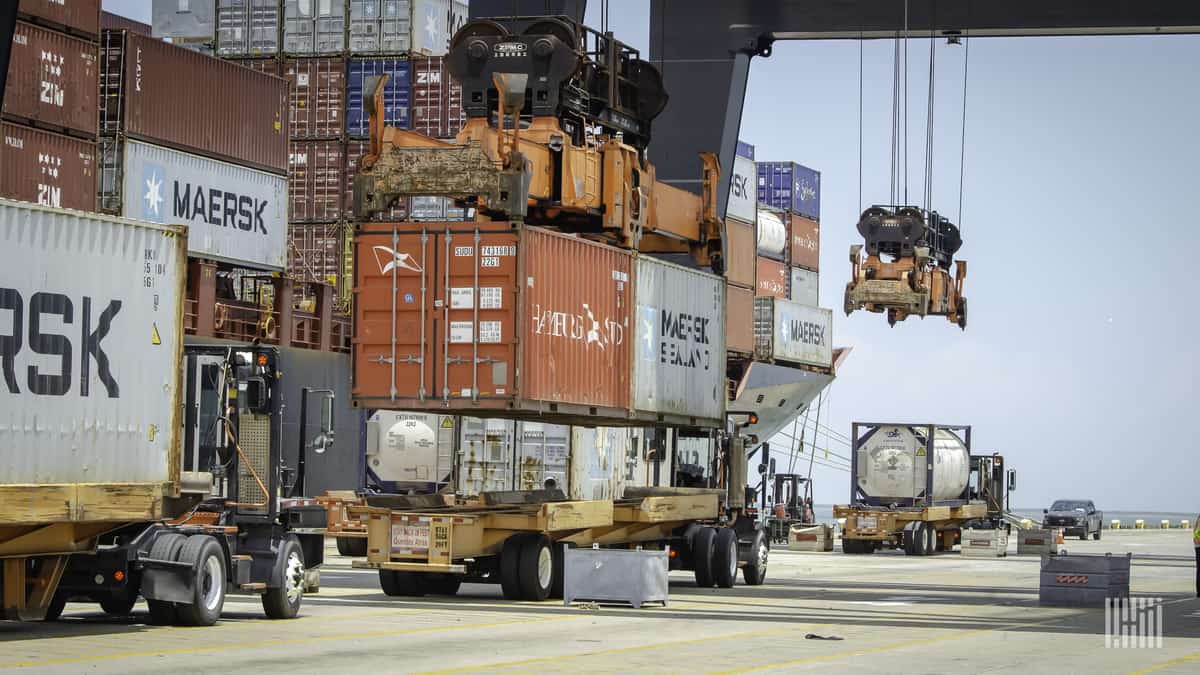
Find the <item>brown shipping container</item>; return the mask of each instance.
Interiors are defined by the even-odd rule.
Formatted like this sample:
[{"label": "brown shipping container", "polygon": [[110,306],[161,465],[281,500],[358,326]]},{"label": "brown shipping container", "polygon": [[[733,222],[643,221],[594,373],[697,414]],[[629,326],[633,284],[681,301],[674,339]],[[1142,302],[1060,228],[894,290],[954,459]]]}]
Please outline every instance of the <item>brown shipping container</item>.
[{"label": "brown shipping container", "polygon": [[751,287],[755,284],[756,264],[756,241],[755,226],[736,219],[727,218],[725,222],[726,228],[726,278],[732,283]]},{"label": "brown shipping container", "polygon": [[244,59],[226,59],[228,62],[235,63],[244,67],[249,68],[258,72],[274,76],[282,76],[282,70],[280,60],[273,58],[246,58]]},{"label": "brown shipping container", "polygon": [[308,224],[296,223],[289,225],[289,272],[292,278],[302,281],[329,283],[336,286],[341,277],[342,263],[342,236],[343,225],[339,223],[317,224]]},{"label": "brown shipping container", "polygon": [[792,265],[803,267],[812,271],[819,271],[820,243],[820,227],[817,222],[796,214],[791,214],[790,233],[790,255]]},{"label": "brown shipping container", "polygon": [[789,270],[787,265],[759,255],[757,259],[757,273],[756,296],[771,296],[783,299],[788,299]]},{"label": "brown shipping container", "polygon": [[[347,220],[357,220],[353,212],[353,177],[360,159],[368,150],[369,142],[361,140],[349,140],[346,145],[345,177],[344,196],[343,204],[344,216]],[[385,222],[402,222],[409,218],[410,198],[400,198],[388,212],[378,214],[371,220]]]},{"label": "brown shipping container", "polygon": [[89,211],[94,211],[97,191],[97,173],[96,146],[93,142],[5,122],[2,126],[4,141],[0,154],[3,158],[3,169],[0,173],[0,196],[49,206]]},{"label": "brown shipping container", "polygon": [[284,65],[284,77],[290,82],[289,109],[289,133],[292,139],[307,138],[340,138],[343,134],[345,126],[346,65],[343,58],[306,58],[302,59],[288,59]]},{"label": "brown shipping container", "polygon": [[[103,83],[105,101],[101,127],[105,133],[122,132],[133,138],[279,174],[288,172],[287,111],[287,81],[145,36],[127,32],[106,32],[102,40]],[[110,72],[120,64],[121,74]]]},{"label": "brown shipping container", "polygon": [[510,223],[466,223],[378,224],[362,224],[355,238],[354,373],[352,396],[363,407],[394,409],[434,409],[493,416],[535,417],[547,423],[572,419],[630,423],[632,336],[631,252],[538,228],[513,229]]},{"label": "brown shipping container", "polygon": [[18,15],[22,18],[94,40],[99,35],[101,24],[101,0],[18,0]]},{"label": "brown shipping container", "polygon": [[[104,11],[101,15],[100,25],[103,30],[126,30],[148,36],[152,34],[152,26],[111,12]],[[48,0],[52,2],[56,0]]]},{"label": "brown shipping container", "polygon": [[462,105],[462,86],[450,76],[443,57],[419,57],[411,60],[412,87],[411,91],[412,103],[411,130],[435,138],[450,138],[457,135],[467,120]]},{"label": "brown shipping container", "polygon": [[98,54],[96,45],[88,41],[24,22],[17,22],[13,38],[3,109],[6,118],[89,138],[96,138],[98,119]]},{"label": "brown shipping container", "polygon": [[339,220],[343,211],[343,194],[345,188],[343,146],[339,140],[323,141],[294,141],[290,143],[288,180],[289,188],[289,222],[333,222]]},{"label": "brown shipping container", "polygon": [[726,312],[726,347],[727,351],[749,354],[754,351],[754,301],[755,293],[753,288],[737,286],[730,283],[727,287]]}]

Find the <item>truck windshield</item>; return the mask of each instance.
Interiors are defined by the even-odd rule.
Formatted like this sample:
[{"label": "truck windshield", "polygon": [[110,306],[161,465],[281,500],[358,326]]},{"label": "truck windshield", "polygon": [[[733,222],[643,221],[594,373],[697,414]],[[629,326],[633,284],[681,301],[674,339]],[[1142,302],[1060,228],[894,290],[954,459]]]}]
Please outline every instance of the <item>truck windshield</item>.
[{"label": "truck windshield", "polygon": [[1069,511],[1073,510],[1077,511],[1086,512],[1086,503],[1081,501],[1075,501],[1062,500],[1054,502],[1050,510],[1053,511]]}]

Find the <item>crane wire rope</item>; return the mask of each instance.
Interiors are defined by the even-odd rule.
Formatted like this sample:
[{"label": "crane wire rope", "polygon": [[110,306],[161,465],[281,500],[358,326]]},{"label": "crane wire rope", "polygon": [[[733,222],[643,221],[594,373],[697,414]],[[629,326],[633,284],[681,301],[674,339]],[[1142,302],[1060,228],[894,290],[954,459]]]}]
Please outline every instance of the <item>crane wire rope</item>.
[{"label": "crane wire rope", "polygon": [[[819,395],[817,406],[816,422],[819,425],[821,413],[821,406],[824,396],[825,391],[823,390]],[[810,454],[810,463],[807,475],[809,480],[811,480],[812,470],[815,459],[815,446],[814,448],[814,452]],[[814,438],[817,436],[814,432]]]},{"label": "crane wire rope", "polygon": [[898,200],[899,166],[899,114],[900,52],[900,35],[897,31],[894,41],[893,57],[892,110],[890,173],[890,186],[889,199],[891,204],[896,204]]},{"label": "crane wire rope", "polygon": [[[933,169],[935,89],[936,75],[936,42],[932,27],[930,31],[929,66],[929,81],[928,85],[924,172],[924,187],[923,194],[924,206],[927,211],[932,211]],[[940,238],[940,228],[935,230]]]},{"label": "crane wire rope", "polygon": [[908,52],[909,30],[909,0],[904,1],[904,36],[903,92],[903,149],[903,163],[904,201],[906,206],[908,203],[908,170],[909,158],[908,119],[908,73],[909,69]]},{"label": "crane wire rope", "polygon": [[864,210],[863,201],[863,120],[864,74],[863,58],[864,44],[861,29],[859,35],[859,81],[858,114],[858,208],[859,214]]},{"label": "crane wire rope", "polygon": [[969,33],[964,36],[964,63],[963,72],[962,105],[961,141],[960,150],[960,172],[957,222],[960,236],[964,228],[963,219],[963,201],[965,166],[965,147],[967,112],[967,95],[970,39]]}]

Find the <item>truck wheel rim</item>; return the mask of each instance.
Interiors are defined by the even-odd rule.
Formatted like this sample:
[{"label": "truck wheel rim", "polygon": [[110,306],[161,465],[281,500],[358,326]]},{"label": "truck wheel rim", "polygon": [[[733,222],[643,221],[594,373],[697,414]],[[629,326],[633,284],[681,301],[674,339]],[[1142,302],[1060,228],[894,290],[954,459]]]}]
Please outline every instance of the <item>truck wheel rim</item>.
[{"label": "truck wheel rim", "polygon": [[286,588],[286,593],[289,603],[295,603],[300,599],[303,593],[303,588],[304,566],[298,553],[292,551],[288,557],[285,570],[284,579],[284,584]]},{"label": "truck wheel rim", "polygon": [[731,577],[736,576],[738,560],[736,543],[736,539],[729,545],[730,551],[728,556],[729,560],[729,572]]},{"label": "truck wheel rim", "polygon": [[216,610],[222,598],[224,586],[223,572],[221,560],[216,555],[210,555],[206,559],[202,569],[200,582],[203,595],[204,606],[211,611]]},{"label": "truck wheel rim", "polygon": [[549,547],[542,547],[539,552],[538,561],[538,580],[541,587],[546,588],[550,587],[553,570],[552,555]]},{"label": "truck wheel rim", "polygon": [[769,550],[765,543],[760,543],[757,551],[758,565],[760,573],[765,572],[767,566]]}]

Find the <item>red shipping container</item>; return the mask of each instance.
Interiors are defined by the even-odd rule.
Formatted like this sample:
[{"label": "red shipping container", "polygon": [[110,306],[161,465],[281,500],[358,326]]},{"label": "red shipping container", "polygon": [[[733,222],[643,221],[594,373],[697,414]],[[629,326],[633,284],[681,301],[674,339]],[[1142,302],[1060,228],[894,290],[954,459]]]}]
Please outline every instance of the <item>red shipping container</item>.
[{"label": "red shipping container", "polygon": [[242,59],[226,59],[228,62],[235,63],[244,67],[249,68],[258,72],[278,77],[282,75],[282,68],[279,60],[274,58],[246,58]]},{"label": "red shipping container", "polygon": [[411,130],[433,138],[450,138],[456,136],[465,124],[466,118],[462,105],[462,86],[450,76],[443,57],[419,57],[411,60],[412,87],[411,92],[412,101]]},{"label": "red shipping container", "polygon": [[819,271],[820,245],[820,226],[817,222],[796,214],[790,214],[790,255],[792,265],[802,267],[812,271]]},{"label": "red shipping container", "polygon": [[13,38],[3,108],[4,116],[8,119],[94,139],[97,133],[98,115],[98,55],[96,46],[88,41],[24,22],[17,22]]},{"label": "red shipping container", "polygon": [[290,83],[289,106],[290,134],[292,139],[309,138],[340,138],[345,127],[346,65],[343,58],[306,58],[301,59],[288,59],[284,64],[284,76]]},{"label": "red shipping container", "polygon": [[757,259],[757,273],[756,296],[771,296],[783,299],[788,299],[789,270],[787,265],[759,255]]},{"label": "red shipping container", "polygon": [[336,140],[320,141],[294,141],[290,143],[288,181],[289,205],[289,222],[334,222],[339,220],[343,211],[343,193],[345,189],[344,172],[344,149],[342,143]]},{"label": "red shipping container", "polygon": [[[359,161],[369,148],[369,142],[361,140],[349,140],[346,145],[345,180],[343,209],[346,220],[357,220],[353,212],[353,176],[357,169]],[[409,218],[410,198],[400,198],[388,212],[378,214],[371,220],[381,222],[402,222]]]},{"label": "red shipping container", "polygon": [[528,417],[546,421],[586,420],[591,423],[630,424],[632,353],[633,260],[631,252],[534,227],[514,229],[510,223],[362,224],[355,237],[354,370],[352,397],[362,407],[393,409],[434,409],[488,416]]},{"label": "red shipping container", "polygon": [[320,224],[293,223],[289,225],[289,275],[298,281],[329,283],[336,286],[341,279],[343,267],[343,225],[338,223]]},{"label": "red shipping container", "polygon": [[101,25],[101,0],[18,0],[18,17],[93,40],[99,36]]},{"label": "red shipping container", "polygon": [[0,173],[0,196],[7,198],[50,206],[88,211],[94,211],[97,193],[97,173],[96,146],[93,142],[5,122],[2,126],[3,147],[0,153],[3,158],[3,169]]},{"label": "red shipping container", "polygon": [[753,288],[740,286],[727,282],[725,327],[726,335],[726,347],[727,351],[749,354],[754,351],[754,302],[755,292]]},{"label": "red shipping container", "polygon": [[[102,29],[107,30],[126,30],[148,36],[152,34],[152,26],[111,12],[103,11],[101,17],[100,24]],[[45,0],[49,2],[55,2],[58,0]]]}]

